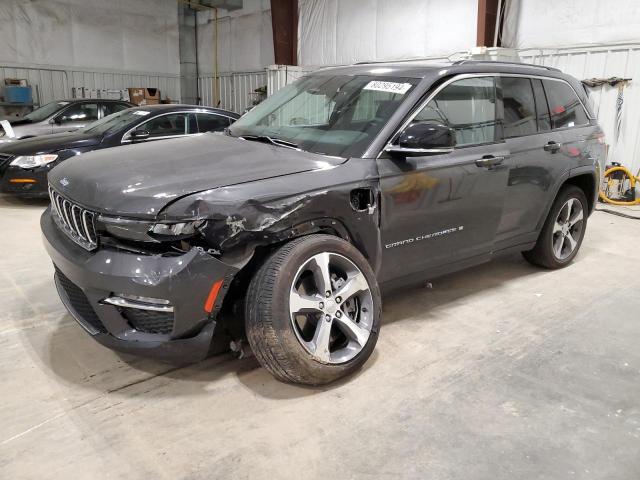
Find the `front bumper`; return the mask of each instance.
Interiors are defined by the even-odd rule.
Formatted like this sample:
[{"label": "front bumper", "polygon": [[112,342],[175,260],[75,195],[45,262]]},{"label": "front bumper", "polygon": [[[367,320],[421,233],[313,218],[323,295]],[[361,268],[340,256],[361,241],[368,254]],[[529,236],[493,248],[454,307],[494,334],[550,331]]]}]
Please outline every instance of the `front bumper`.
[{"label": "front bumper", "polygon": [[[237,271],[197,248],[178,256],[144,255],[104,248],[90,253],[74,243],[56,226],[48,207],[40,219],[44,245],[56,268],[55,280],[61,300],[69,312],[94,339],[112,349],[128,353],[182,362],[199,361],[208,355],[216,327],[215,320],[228,286]],[[168,300],[174,308],[172,315],[151,318],[151,322],[145,321],[145,315],[131,309],[101,303],[106,298],[119,294]],[[205,312],[204,305],[213,283],[222,279],[224,283],[211,315]]]},{"label": "front bumper", "polygon": [[12,166],[7,166],[3,169],[0,169],[0,192],[10,194],[31,197],[47,197],[48,193],[47,186],[47,175],[50,169],[48,168],[39,168],[28,170]]}]

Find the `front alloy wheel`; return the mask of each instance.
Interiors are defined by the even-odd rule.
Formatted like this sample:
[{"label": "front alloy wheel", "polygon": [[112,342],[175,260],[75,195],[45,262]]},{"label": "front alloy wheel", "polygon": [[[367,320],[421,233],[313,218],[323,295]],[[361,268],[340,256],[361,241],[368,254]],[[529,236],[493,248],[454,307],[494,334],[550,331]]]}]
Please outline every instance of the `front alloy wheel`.
[{"label": "front alloy wheel", "polygon": [[283,381],[316,385],[329,383],[358,369],[370,356],[377,340],[381,309],[380,292],[373,272],[367,261],[353,245],[335,236],[315,234],[293,240],[273,253],[255,274],[249,286],[245,304],[245,321],[247,337],[256,357],[264,367],[277,378]]},{"label": "front alloy wheel", "polygon": [[371,290],[365,276],[353,262],[341,255],[328,252],[322,252],[313,256],[298,269],[291,286],[289,305],[291,322],[298,339],[306,350],[318,361],[333,364],[342,363],[353,359],[368,343],[372,325],[373,301]]}]

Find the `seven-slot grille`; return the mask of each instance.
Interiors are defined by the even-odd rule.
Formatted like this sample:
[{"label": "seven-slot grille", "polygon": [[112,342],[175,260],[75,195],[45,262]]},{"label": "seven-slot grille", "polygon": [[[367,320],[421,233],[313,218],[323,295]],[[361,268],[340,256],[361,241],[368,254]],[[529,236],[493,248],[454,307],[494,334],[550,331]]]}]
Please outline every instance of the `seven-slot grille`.
[{"label": "seven-slot grille", "polygon": [[81,207],[64,198],[49,186],[49,193],[52,205],[52,211],[56,219],[58,224],[67,235],[75,242],[87,250],[92,250],[97,248],[98,240],[95,228],[95,213]]}]

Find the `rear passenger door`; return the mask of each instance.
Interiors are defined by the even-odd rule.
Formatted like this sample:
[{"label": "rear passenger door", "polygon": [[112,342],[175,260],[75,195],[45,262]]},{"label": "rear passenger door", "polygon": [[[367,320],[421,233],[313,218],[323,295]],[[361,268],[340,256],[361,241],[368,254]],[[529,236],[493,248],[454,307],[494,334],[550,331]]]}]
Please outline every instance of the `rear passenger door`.
[{"label": "rear passenger door", "polygon": [[576,128],[589,122],[581,103],[570,86],[562,80],[520,76],[505,76],[499,77],[502,100],[505,140],[511,153],[505,207],[496,238],[496,250],[535,241],[550,200],[557,186],[557,181],[570,166],[566,146],[566,132],[570,130],[569,135],[575,134]]}]

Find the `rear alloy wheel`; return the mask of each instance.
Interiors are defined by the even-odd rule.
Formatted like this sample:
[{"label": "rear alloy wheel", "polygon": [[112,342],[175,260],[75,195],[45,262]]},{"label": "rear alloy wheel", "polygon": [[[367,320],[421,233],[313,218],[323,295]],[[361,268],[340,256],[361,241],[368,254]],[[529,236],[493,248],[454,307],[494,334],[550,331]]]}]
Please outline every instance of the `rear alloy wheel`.
[{"label": "rear alloy wheel", "polygon": [[571,185],[566,185],[559,193],[551,209],[535,246],[532,250],[523,253],[524,257],[531,263],[551,269],[561,268],[569,264],[577,254],[583,240],[586,228],[587,218],[587,202],[583,191],[578,187]]},{"label": "rear alloy wheel", "polygon": [[572,197],[567,200],[561,208],[553,225],[552,236],[552,248],[555,258],[560,261],[565,260],[574,253],[578,247],[578,243],[582,236],[582,232],[584,224],[584,211],[582,205],[577,199]]},{"label": "rear alloy wheel", "polygon": [[380,318],[380,296],[375,277],[368,263],[356,248],[339,238],[327,235],[313,235],[292,241],[279,249],[261,267],[250,284],[246,304],[246,324],[247,336],[257,358],[277,378],[284,381],[316,385],[328,383],[354,371],[366,361],[375,346]]}]

